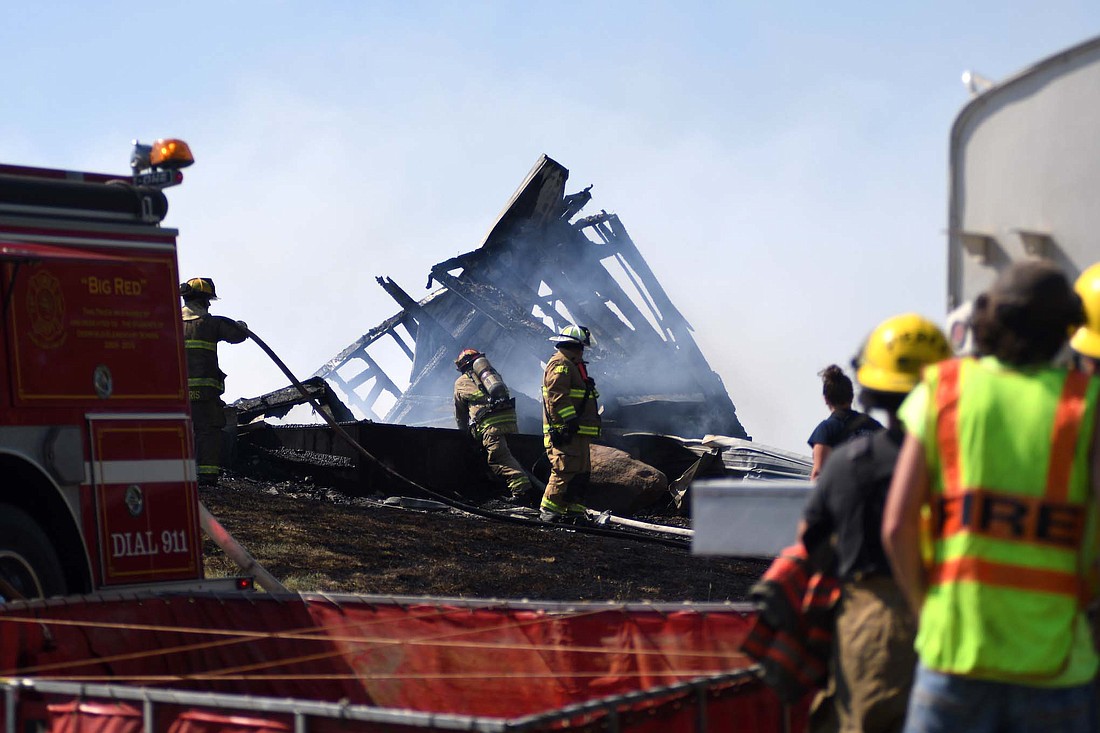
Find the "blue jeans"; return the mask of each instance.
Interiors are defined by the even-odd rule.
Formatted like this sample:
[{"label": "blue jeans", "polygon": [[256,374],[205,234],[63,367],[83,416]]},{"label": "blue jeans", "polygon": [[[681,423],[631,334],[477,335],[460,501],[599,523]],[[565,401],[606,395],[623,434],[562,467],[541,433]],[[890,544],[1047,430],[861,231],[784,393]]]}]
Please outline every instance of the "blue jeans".
[{"label": "blue jeans", "polygon": [[1096,733],[1100,731],[1096,692],[1093,684],[1064,688],[1043,688],[974,679],[936,672],[918,665],[915,683],[911,693],[904,731],[910,733],[964,732],[969,733]]}]

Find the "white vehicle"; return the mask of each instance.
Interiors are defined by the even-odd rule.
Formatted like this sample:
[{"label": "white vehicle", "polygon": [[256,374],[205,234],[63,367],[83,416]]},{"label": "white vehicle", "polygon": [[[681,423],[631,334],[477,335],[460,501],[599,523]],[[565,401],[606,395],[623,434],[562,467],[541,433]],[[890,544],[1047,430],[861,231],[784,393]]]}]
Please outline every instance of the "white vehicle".
[{"label": "white vehicle", "polygon": [[1011,262],[1030,257],[1049,259],[1063,269],[1071,280],[1100,258],[1100,208],[1095,200],[1100,187],[1100,65],[1100,36],[1058,53],[977,94],[959,113],[951,131],[948,266],[948,330],[956,350],[964,352],[970,348],[967,320],[973,299],[990,285],[998,273]]}]

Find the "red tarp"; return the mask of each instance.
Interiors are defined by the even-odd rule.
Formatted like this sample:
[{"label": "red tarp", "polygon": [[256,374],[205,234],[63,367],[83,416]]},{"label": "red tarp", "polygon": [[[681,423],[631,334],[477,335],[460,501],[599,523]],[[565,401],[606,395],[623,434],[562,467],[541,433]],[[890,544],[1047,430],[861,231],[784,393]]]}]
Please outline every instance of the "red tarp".
[{"label": "red tarp", "polygon": [[[0,606],[0,676],[326,701],[428,712],[510,719],[543,713],[586,701],[666,686],[745,667],[749,662],[738,650],[752,617],[742,609],[651,611],[597,605],[555,606],[548,610],[526,605],[422,601],[401,603],[354,597],[280,597],[252,593],[247,595],[157,596],[123,600],[99,599]],[[724,730],[778,731],[781,706],[767,690],[753,681],[717,685],[708,692],[707,716]],[[621,706],[620,714],[631,731],[694,730],[697,711],[693,691]],[[132,710],[115,706],[85,709],[51,706],[52,727],[57,730],[123,733],[133,725]],[[282,730],[289,717],[219,711],[249,720],[229,724],[181,714],[171,723],[173,733],[195,733],[214,729]],[[604,714],[598,713],[571,722],[578,731]],[[324,729],[323,720],[314,719],[309,730]],[[82,724],[66,727],[62,721],[78,718]]]}]

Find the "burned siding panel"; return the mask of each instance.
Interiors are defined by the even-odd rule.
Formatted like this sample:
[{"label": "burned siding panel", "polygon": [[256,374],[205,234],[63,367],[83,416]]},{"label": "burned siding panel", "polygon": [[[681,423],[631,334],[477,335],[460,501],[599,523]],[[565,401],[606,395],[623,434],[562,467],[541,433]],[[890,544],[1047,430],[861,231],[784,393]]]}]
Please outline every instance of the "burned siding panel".
[{"label": "burned siding panel", "polygon": [[[383,397],[394,401],[382,420],[411,426],[453,426],[452,391],[455,374],[452,361],[462,347],[484,350],[517,397],[521,432],[541,432],[541,372],[554,347],[546,339],[570,321],[590,327],[597,343],[585,352],[601,394],[605,423],[610,427],[696,437],[711,434],[747,438],[724,386],[694,342],[689,325],[672,303],[616,215],[605,212],[572,221],[591,199],[590,187],[566,196],[567,169],[543,155],[504,208],[480,248],[432,266],[427,284],[441,287],[417,302],[390,279],[378,278],[402,310],[350,345],[316,372],[347,394],[347,403],[374,420]],[[396,338],[406,356],[412,351],[408,388],[401,390],[368,352],[384,335]],[[412,349],[401,337],[401,328],[416,342]]]}]

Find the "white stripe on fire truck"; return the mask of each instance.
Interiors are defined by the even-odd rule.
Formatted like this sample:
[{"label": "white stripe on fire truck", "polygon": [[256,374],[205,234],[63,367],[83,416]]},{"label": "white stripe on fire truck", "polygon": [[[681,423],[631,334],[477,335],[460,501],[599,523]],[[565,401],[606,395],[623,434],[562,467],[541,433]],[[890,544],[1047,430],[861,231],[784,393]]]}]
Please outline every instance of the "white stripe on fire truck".
[{"label": "white stripe on fire truck", "polygon": [[110,248],[133,249],[151,249],[174,250],[176,245],[171,242],[165,242],[141,240],[130,241],[82,237],[26,234],[4,232],[4,238],[13,242],[43,242],[53,244],[84,244],[99,245]]},{"label": "white stripe on fire truck", "polygon": [[96,484],[138,484],[195,481],[197,477],[196,463],[192,460],[168,459],[166,460],[132,460],[98,461],[90,464],[92,478]]}]

